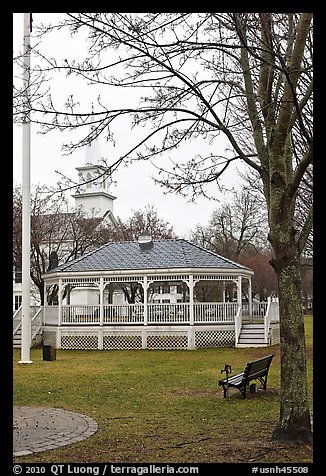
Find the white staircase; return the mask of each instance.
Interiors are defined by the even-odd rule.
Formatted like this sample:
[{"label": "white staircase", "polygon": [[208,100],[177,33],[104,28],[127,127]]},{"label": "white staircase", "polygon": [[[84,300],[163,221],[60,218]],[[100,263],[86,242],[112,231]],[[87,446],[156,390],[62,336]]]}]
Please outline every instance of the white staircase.
[{"label": "white staircase", "polygon": [[[31,347],[35,347],[42,342],[42,316],[43,308],[42,307],[38,308],[31,308],[31,337],[32,335],[31,343]],[[13,348],[21,348],[21,307],[15,314],[13,321]]]},{"label": "white staircase", "polygon": [[21,348],[21,326],[20,326],[13,335],[13,348]]},{"label": "white staircase", "polygon": [[[35,347],[36,346],[42,342],[42,333],[38,326],[32,326],[32,337],[33,335],[31,347]],[[13,336],[13,348],[21,348],[21,325],[17,330]]]},{"label": "white staircase", "polygon": [[264,324],[253,324],[247,323],[242,325],[238,341],[237,347],[267,347],[269,343],[265,343],[264,332]]}]

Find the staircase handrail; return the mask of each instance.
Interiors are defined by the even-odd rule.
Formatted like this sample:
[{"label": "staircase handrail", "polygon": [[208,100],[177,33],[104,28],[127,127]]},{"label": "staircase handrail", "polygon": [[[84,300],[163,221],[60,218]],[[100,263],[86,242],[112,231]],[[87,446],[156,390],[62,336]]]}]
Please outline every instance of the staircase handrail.
[{"label": "staircase handrail", "polygon": [[15,335],[18,331],[21,326],[21,322],[20,320],[14,328],[13,326],[13,335]]},{"label": "staircase handrail", "polygon": [[31,320],[31,324],[33,325],[33,324],[37,319],[38,317],[39,321],[36,329],[33,333],[32,331],[32,339],[36,337],[40,332],[40,331],[42,328],[42,315],[43,307],[41,306],[34,315]]},{"label": "staircase handrail", "polygon": [[240,303],[238,306],[238,309],[235,318],[235,346],[237,347],[241,330],[242,326],[242,307]]},{"label": "staircase handrail", "polygon": [[[37,336],[42,328],[42,314],[43,308],[42,306],[37,309],[36,313],[32,316],[31,321],[31,325],[36,324],[37,328],[32,333],[32,339]],[[13,327],[13,337],[18,331],[22,325],[21,320],[21,316],[19,316],[19,321],[18,318],[19,311],[21,311],[21,307],[15,312],[13,320],[17,320],[18,321],[16,325],[16,326]],[[37,319],[39,319],[39,321],[37,324]]]},{"label": "staircase handrail", "polygon": [[268,336],[270,327],[271,319],[271,299],[269,296],[268,300],[266,312],[264,316],[264,343],[267,344],[268,344]]},{"label": "staircase handrail", "polygon": [[[13,316],[13,335],[15,335],[21,326],[21,318],[22,306],[21,306],[14,312]],[[15,321],[16,323],[16,325],[14,325]]]},{"label": "staircase handrail", "polygon": [[18,309],[15,310],[13,314],[13,320],[17,319],[18,315],[22,312],[22,306],[19,306]]}]

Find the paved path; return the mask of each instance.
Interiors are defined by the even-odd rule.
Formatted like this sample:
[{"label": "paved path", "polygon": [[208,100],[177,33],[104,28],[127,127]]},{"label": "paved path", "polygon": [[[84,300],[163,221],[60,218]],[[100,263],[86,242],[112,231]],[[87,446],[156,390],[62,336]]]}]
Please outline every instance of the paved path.
[{"label": "paved path", "polygon": [[13,413],[13,456],[21,456],[43,451],[50,450],[86,439],[92,435],[97,431],[98,427],[97,423],[91,418],[82,414],[64,410],[51,408],[39,407],[15,406]]}]

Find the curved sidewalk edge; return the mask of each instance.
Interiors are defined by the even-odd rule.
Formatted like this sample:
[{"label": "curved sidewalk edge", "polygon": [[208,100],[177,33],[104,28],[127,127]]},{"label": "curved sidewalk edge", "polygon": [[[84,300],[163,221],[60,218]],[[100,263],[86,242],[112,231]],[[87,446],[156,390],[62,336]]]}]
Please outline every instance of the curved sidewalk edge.
[{"label": "curved sidewalk edge", "polygon": [[13,413],[13,457],[28,455],[33,453],[55,449],[59,447],[68,445],[88,438],[94,434],[98,429],[98,424],[91,418],[82,414],[56,408],[35,407],[21,406],[15,406]]}]

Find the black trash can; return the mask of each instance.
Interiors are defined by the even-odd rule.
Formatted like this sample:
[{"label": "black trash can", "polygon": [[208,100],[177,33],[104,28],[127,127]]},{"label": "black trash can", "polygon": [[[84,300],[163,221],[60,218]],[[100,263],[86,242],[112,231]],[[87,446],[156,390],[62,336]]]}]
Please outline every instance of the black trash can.
[{"label": "black trash can", "polygon": [[43,360],[46,361],[51,361],[56,360],[56,349],[54,346],[48,345],[43,345]]},{"label": "black trash can", "polygon": [[251,383],[249,387],[250,393],[256,393],[257,389],[256,390],[256,385],[254,382],[252,385]]}]

